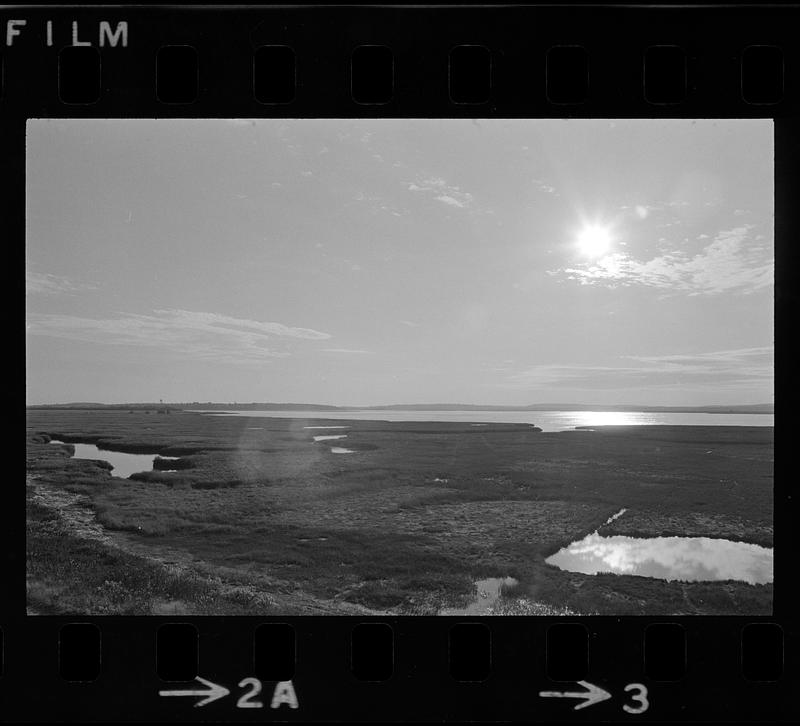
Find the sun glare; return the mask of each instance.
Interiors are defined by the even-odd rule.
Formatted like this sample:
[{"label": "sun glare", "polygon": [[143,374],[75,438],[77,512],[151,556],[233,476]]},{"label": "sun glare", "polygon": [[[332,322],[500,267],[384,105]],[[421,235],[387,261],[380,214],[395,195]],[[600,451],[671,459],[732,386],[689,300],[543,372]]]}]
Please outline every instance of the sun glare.
[{"label": "sun glare", "polygon": [[591,257],[599,257],[609,250],[611,243],[611,234],[609,228],[603,225],[589,224],[584,227],[579,233],[577,241],[580,251],[585,255]]}]

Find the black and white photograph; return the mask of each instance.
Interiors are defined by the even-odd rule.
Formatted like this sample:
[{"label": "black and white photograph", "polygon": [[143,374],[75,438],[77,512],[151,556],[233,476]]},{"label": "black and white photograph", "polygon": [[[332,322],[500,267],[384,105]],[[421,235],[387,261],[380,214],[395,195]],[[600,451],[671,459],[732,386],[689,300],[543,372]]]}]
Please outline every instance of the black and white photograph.
[{"label": "black and white photograph", "polygon": [[771,119],[48,119],[28,119],[26,137],[26,533],[27,615],[507,615],[771,615],[773,611],[774,273],[774,139]]}]

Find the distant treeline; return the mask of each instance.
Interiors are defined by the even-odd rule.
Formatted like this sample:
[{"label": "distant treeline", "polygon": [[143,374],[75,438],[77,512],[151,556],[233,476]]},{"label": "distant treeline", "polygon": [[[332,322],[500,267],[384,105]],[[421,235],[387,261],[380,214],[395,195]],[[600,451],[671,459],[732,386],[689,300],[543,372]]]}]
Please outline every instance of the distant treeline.
[{"label": "distant treeline", "polygon": [[534,404],[522,406],[457,404],[399,404],[376,406],[337,406],[317,404],[259,402],[244,403],[194,402],[156,403],[130,403],[108,404],[88,402],[72,402],[74,403],[33,405],[26,408],[33,409],[114,410],[161,410],[278,411],[342,411],[365,410],[428,411],[586,411],[674,413],[774,414],[774,403],[716,406],[655,406],[621,405],[566,404],[560,403]]}]

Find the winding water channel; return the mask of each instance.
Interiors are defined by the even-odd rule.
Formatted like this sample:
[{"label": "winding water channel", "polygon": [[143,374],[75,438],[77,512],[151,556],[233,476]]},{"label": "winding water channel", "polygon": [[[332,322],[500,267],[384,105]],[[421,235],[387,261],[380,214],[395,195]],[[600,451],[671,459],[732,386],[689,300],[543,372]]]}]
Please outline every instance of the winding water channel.
[{"label": "winding water channel", "polygon": [[[113,468],[112,472],[114,477],[127,478],[132,474],[152,470],[154,461],[157,457],[166,460],[176,460],[180,457],[159,456],[155,454],[133,454],[99,449],[95,444],[73,443],[75,451],[73,458],[91,460],[101,460],[109,462]],[[58,440],[51,440],[49,444],[64,445],[65,442]]]}]

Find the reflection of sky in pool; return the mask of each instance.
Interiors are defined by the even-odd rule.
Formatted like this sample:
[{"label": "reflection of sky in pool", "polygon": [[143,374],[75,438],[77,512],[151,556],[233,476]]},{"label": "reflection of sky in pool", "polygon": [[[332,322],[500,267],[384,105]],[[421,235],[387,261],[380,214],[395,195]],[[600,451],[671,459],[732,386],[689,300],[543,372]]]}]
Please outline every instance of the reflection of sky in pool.
[{"label": "reflection of sky in pool", "polygon": [[567,571],[594,574],[602,572],[653,577],[668,580],[696,581],[741,580],[753,584],[767,583],[773,581],[773,550],[753,544],[701,537],[673,537],[637,538],[622,536],[604,537],[595,532],[548,557],[546,562]]},{"label": "reflection of sky in pool", "polygon": [[313,436],[314,443],[315,442],[327,440],[332,440],[344,438],[348,436],[345,434],[341,434],[339,435],[323,435]]},{"label": "reflection of sky in pool", "polygon": [[[112,475],[121,478],[127,478],[134,473],[152,470],[155,454],[132,454],[98,449],[96,445],[92,444],[74,443],[74,459],[103,460],[113,465]],[[50,444],[63,444],[64,442],[57,440],[51,440]],[[161,457],[159,458],[172,460],[180,457]]]}]

